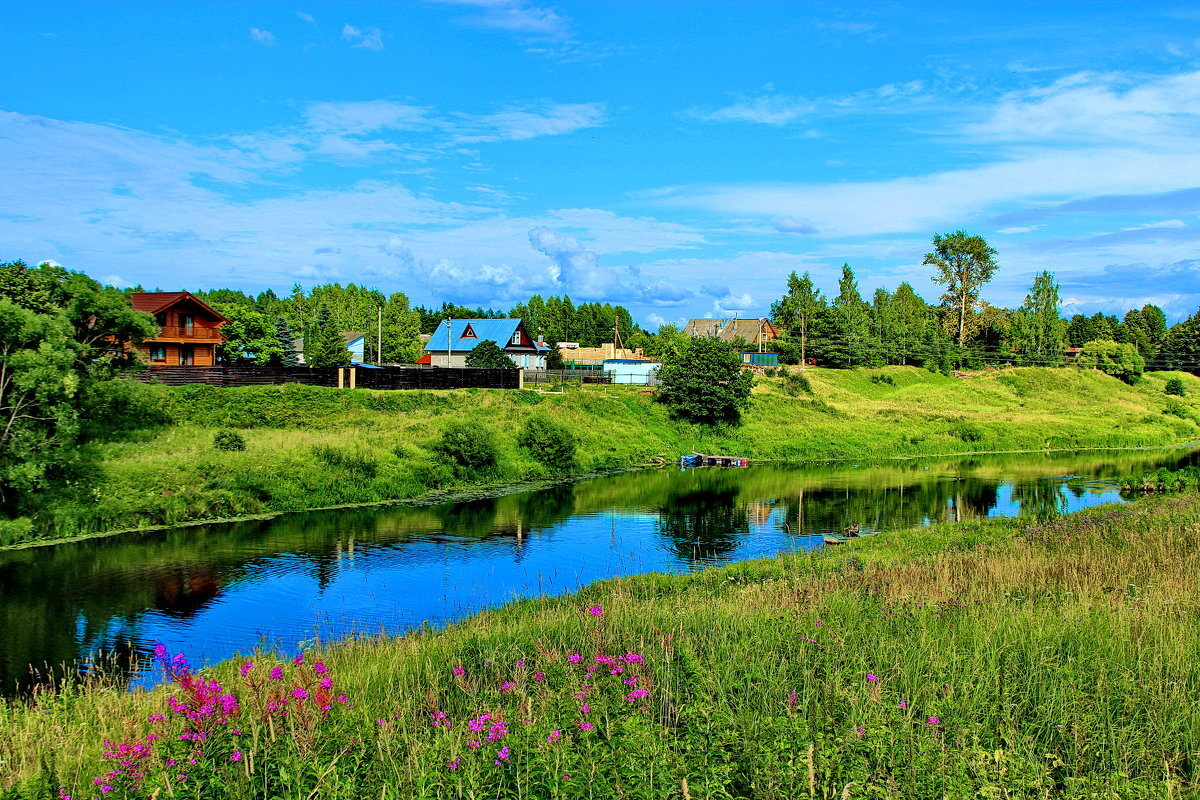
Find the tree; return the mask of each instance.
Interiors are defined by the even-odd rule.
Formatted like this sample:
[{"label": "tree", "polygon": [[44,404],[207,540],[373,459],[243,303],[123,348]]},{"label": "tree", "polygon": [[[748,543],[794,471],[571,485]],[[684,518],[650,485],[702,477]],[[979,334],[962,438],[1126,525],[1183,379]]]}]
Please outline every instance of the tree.
[{"label": "tree", "polygon": [[298,359],[294,345],[295,337],[285,317],[281,316],[276,318],[275,331],[275,338],[280,351],[279,362],[281,366],[288,367],[298,366]]},{"label": "tree", "polygon": [[775,324],[788,329],[788,338],[799,345],[801,363],[807,363],[808,354],[807,349],[810,324],[826,307],[826,302],[820,291],[816,289],[807,270],[801,278],[793,270],[788,277],[788,290],[785,296],[771,305],[771,316]]},{"label": "tree", "polygon": [[848,367],[876,364],[876,349],[873,345],[868,306],[862,298],[853,272],[848,264],[843,264],[842,273],[839,283],[839,292],[830,305],[831,336],[833,343],[828,356],[833,366]]},{"label": "tree", "polygon": [[1134,345],[1127,343],[1119,343],[1112,340],[1097,340],[1085,344],[1076,362],[1079,367],[1092,367],[1131,384],[1136,383],[1140,378],[1144,370],[1145,362]]},{"label": "tree", "polygon": [[322,306],[318,312],[316,324],[310,328],[305,337],[304,350],[306,363],[312,368],[329,367],[345,367],[350,365],[350,355],[340,332],[333,322],[332,313],[327,306]]},{"label": "tree", "polygon": [[280,361],[285,352],[277,334],[277,326],[272,324],[267,316],[249,303],[239,303],[234,305],[218,304],[214,307],[230,320],[220,328],[223,340],[218,346],[219,355],[228,362],[249,362],[257,364]]},{"label": "tree", "polygon": [[547,353],[546,362],[547,369],[552,370],[561,370],[565,368],[564,360],[561,351],[556,345]]},{"label": "tree", "polygon": [[74,459],[79,427],[76,399],[80,386],[80,378],[73,368],[80,345],[74,341],[70,324],[62,313],[36,313],[6,299],[0,299],[0,513],[11,514],[22,511],[35,496],[55,482]]},{"label": "tree", "polygon": [[748,408],[753,379],[750,373],[742,369],[739,357],[724,343],[714,338],[690,338],[674,356],[668,356],[658,374],[663,386],[656,392],[656,399],[666,404],[675,416],[701,424],[738,423],[742,409]]},{"label": "tree", "polygon": [[1200,310],[1197,313],[1171,327],[1167,332],[1163,340],[1160,353],[1160,359],[1168,369],[1185,371],[1200,375]]},{"label": "tree", "polygon": [[967,316],[978,302],[980,288],[990,280],[998,266],[995,260],[996,250],[989,246],[982,236],[968,236],[964,231],[960,230],[953,233],[933,236],[933,251],[925,255],[923,265],[934,267],[938,271],[931,280],[946,287],[941,299],[948,308],[952,308],[957,318],[957,343],[961,348],[965,342]]},{"label": "tree", "polygon": [[1050,271],[1043,271],[1037,275],[1023,305],[1014,315],[1011,342],[1023,363],[1044,366],[1056,366],[1061,364],[1066,326],[1057,309],[1061,303],[1058,287]]},{"label": "tree", "polygon": [[513,361],[495,342],[486,339],[479,342],[466,356],[466,366],[470,368],[493,369],[512,369],[516,366]]}]

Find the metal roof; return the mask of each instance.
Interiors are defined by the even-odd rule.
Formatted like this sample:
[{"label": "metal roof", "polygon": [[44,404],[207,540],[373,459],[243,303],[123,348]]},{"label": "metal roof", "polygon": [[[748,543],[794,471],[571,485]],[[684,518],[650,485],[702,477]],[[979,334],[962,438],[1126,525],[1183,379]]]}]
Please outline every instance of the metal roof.
[{"label": "metal roof", "polygon": [[[513,334],[522,323],[521,319],[508,318],[504,319],[450,319],[450,352],[459,352],[470,351],[483,340],[491,340],[502,350],[514,349],[531,352],[536,351],[536,344],[532,347],[510,345]],[[444,320],[432,335],[424,350],[433,353],[447,351],[447,324]],[[474,337],[463,338],[469,326]]]}]

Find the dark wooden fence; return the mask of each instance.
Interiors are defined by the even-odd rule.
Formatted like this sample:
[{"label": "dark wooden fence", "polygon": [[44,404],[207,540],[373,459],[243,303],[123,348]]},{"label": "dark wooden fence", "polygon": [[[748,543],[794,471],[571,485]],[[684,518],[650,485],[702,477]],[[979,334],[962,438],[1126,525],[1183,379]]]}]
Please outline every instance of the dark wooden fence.
[{"label": "dark wooden fence", "polygon": [[521,387],[521,371],[517,369],[420,368],[377,368],[246,367],[225,365],[209,367],[154,367],[134,376],[136,380],[173,385],[205,384],[220,387],[263,385],[300,384],[333,387],[351,387],[388,390],[423,389],[486,388],[516,389]]}]

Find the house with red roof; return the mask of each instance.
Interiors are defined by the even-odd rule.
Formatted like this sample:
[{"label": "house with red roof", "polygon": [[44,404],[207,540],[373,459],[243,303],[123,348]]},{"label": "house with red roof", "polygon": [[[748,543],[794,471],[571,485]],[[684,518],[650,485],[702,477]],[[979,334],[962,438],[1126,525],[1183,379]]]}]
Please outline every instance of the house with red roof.
[{"label": "house with red roof", "polygon": [[189,292],[135,292],[130,296],[134,309],[152,314],[161,330],[158,336],[141,343],[140,350],[151,366],[211,366],[216,364],[216,348],[223,340],[220,328],[230,320]]}]

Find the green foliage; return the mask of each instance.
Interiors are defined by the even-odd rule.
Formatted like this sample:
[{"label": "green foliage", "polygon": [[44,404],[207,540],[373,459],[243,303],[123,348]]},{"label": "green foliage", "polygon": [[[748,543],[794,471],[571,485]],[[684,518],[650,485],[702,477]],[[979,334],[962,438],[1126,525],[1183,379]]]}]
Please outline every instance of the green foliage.
[{"label": "green foliage", "polygon": [[785,391],[792,396],[797,396],[802,393],[812,395],[813,389],[809,380],[802,372],[794,371],[790,371],[785,374]]},{"label": "green foliage", "polygon": [[1159,357],[1169,368],[1200,375],[1200,310],[1197,313],[1171,327],[1164,336]]},{"label": "green foliage", "polygon": [[349,449],[336,447],[322,444],[313,447],[313,455],[319,461],[334,468],[352,473],[356,476],[367,479],[372,479],[376,477],[378,470],[378,463],[367,454]]},{"label": "green foliage", "polygon": [[683,419],[701,424],[736,423],[740,418],[741,411],[748,407],[754,379],[750,373],[742,369],[739,357],[722,341],[709,338],[691,338],[676,357],[666,359],[658,374],[662,384],[655,397],[670,408],[673,414]]},{"label": "green foliage", "polygon": [[1078,366],[1085,368],[1092,367],[1131,384],[1139,380],[1146,364],[1134,345],[1112,341],[1099,340],[1090,342],[1084,345],[1076,362]]},{"label": "green foliage", "polygon": [[348,367],[352,360],[341,333],[334,323],[332,312],[326,305],[320,307],[315,323],[306,335],[304,345],[305,362],[313,368],[334,367]]},{"label": "green foliage", "polygon": [[294,342],[296,338],[285,316],[277,316],[274,333],[277,347],[279,351],[279,364],[284,367],[295,367],[299,365],[299,361]]},{"label": "green foliage", "polygon": [[560,471],[569,471],[575,466],[577,443],[575,437],[568,428],[548,418],[541,416],[534,416],[529,419],[518,434],[517,441],[520,446],[530,452],[535,459],[552,469]]},{"label": "green foliage", "polygon": [[1171,378],[1166,383],[1164,389],[1164,394],[1182,397],[1186,394],[1184,385],[1181,379],[1177,378]]},{"label": "green foliage", "polygon": [[870,379],[873,384],[895,386],[895,382],[891,375],[885,373],[883,374],[873,374]]},{"label": "green foliage", "polygon": [[1061,365],[1067,324],[1059,316],[1060,295],[1059,288],[1050,272],[1044,271],[1035,276],[1033,285],[1022,306],[1014,314],[1011,339],[1012,346],[1018,353],[1018,362],[1034,366],[1054,366]]},{"label": "green foliage", "polygon": [[460,474],[472,477],[485,475],[494,469],[499,459],[499,449],[493,432],[489,427],[481,423],[474,424],[463,421],[453,421],[446,426],[440,439],[431,446],[434,451],[449,460]]},{"label": "green foliage", "polygon": [[923,265],[934,267],[936,271],[933,281],[944,286],[945,290],[941,298],[946,308],[951,309],[956,320],[957,342],[960,347],[965,344],[967,318],[977,304],[981,287],[989,281],[998,267],[995,260],[996,252],[982,236],[970,236],[961,230],[948,234],[933,236],[933,251],[925,255]]},{"label": "green foliage", "polygon": [[485,369],[513,369],[515,365],[511,358],[493,341],[485,339],[479,342],[472,350],[468,352],[465,361],[467,367]]},{"label": "green foliage", "polygon": [[565,368],[564,360],[561,351],[556,345],[547,353],[546,360],[547,369],[552,370],[561,370]]},{"label": "green foliage", "polygon": [[[278,327],[270,322],[270,317],[253,306],[244,303],[214,305],[230,321],[219,329],[224,340],[218,345],[218,353],[225,360],[232,363],[249,363],[262,365],[281,362],[286,352],[281,345]],[[291,358],[295,362],[294,350]]]},{"label": "green foliage", "polygon": [[162,391],[156,387],[131,380],[116,379],[96,381],[84,381],[77,396],[83,441],[108,440],[127,437],[137,431],[148,431],[169,423],[171,419],[164,404]]},{"label": "green foliage", "polygon": [[238,432],[231,430],[221,430],[216,433],[213,438],[213,447],[218,450],[225,451],[244,451],[246,448],[246,442],[244,437]]}]

